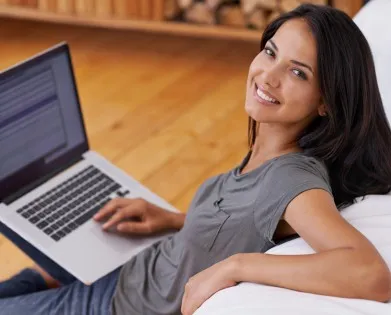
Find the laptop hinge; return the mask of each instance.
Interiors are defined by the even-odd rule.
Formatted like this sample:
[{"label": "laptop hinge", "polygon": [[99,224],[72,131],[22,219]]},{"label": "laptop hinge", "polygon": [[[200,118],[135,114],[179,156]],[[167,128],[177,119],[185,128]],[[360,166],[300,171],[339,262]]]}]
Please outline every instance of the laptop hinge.
[{"label": "laptop hinge", "polygon": [[61,166],[61,167],[52,172],[33,182],[14,193],[4,199],[2,202],[7,205],[11,204],[13,202],[18,199],[22,196],[28,193],[54,177],[61,172],[65,170],[75,164],[84,159],[81,155],[75,159],[70,160],[62,165]]}]

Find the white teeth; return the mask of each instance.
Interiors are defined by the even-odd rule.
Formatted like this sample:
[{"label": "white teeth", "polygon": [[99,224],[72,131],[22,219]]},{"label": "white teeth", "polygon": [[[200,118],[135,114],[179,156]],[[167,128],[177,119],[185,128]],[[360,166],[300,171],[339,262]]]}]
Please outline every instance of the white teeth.
[{"label": "white teeth", "polygon": [[257,91],[257,95],[261,98],[270,102],[276,103],[278,101],[274,99],[269,97],[265,94],[258,88]]}]

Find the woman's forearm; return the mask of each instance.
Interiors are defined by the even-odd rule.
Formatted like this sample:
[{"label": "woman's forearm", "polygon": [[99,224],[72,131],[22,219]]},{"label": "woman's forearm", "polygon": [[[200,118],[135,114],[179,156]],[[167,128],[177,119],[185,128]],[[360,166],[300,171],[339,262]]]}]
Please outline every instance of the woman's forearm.
[{"label": "woman's forearm", "polygon": [[169,219],[168,217],[169,226],[176,230],[179,230],[183,227],[186,215],[185,213],[181,213],[169,212]]},{"label": "woman's forearm", "polygon": [[235,282],[252,282],[285,288],[309,293],[350,298],[360,298],[383,302],[390,300],[390,274],[387,266],[374,262],[368,261],[360,251],[350,248],[342,248],[308,255],[275,255],[256,253],[238,254],[233,257],[235,268]]}]

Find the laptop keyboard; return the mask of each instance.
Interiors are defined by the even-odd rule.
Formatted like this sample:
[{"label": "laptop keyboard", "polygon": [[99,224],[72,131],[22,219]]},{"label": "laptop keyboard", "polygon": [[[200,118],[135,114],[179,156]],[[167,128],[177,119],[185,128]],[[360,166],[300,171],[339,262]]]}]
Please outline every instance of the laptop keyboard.
[{"label": "laptop keyboard", "polygon": [[26,205],[16,210],[24,218],[33,224],[54,240],[58,241],[85,223],[107,203],[111,200],[110,195],[115,192],[122,197],[130,191],[120,192],[121,185],[102,172],[94,166],[90,166],[85,169]]}]

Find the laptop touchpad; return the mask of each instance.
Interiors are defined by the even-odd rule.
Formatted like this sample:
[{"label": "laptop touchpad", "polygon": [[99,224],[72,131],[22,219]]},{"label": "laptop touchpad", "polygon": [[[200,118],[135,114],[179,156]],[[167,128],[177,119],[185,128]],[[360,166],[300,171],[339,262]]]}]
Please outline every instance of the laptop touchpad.
[{"label": "laptop touchpad", "polygon": [[94,226],[91,230],[96,237],[100,242],[108,247],[113,250],[119,253],[123,253],[135,250],[138,247],[143,245],[149,238],[144,236],[132,236],[122,235],[112,232],[105,231],[99,226]]}]

